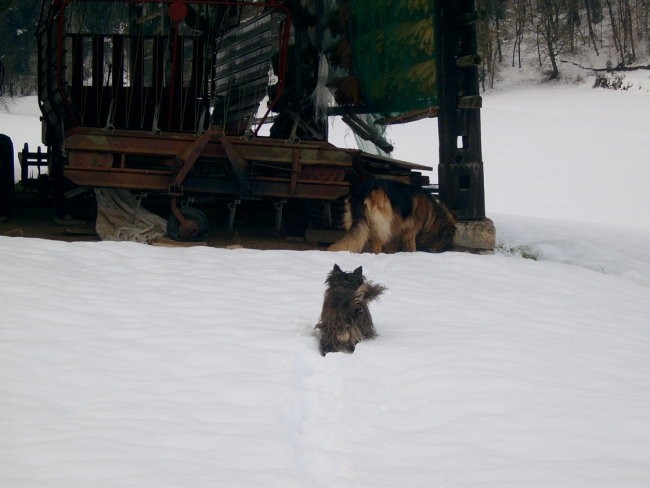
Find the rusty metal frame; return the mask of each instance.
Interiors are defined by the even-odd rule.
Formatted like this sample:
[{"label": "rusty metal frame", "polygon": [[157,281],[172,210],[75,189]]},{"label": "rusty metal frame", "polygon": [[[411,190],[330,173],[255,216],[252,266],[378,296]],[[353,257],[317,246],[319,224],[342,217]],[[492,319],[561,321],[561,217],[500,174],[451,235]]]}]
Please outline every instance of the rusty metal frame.
[{"label": "rusty metal frame", "polygon": [[220,127],[212,126],[192,142],[179,154],[174,159],[174,167],[176,173],[170,185],[170,194],[176,193],[176,191],[172,192],[172,188],[175,190],[180,188],[180,194],[182,194],[182,185],[186,177],[189,173],[197,160],[211,139],[216,133],[221,131]]},{"label": "rusty metal frame", "polygon": [[[190,4],[219,5],[262,7],[266,7],[282,11],[286,17],[282,22],[279,50],[278,67],[278,85],[275,97],[270,102],[266,113],[259,123],[256,134],[264,123],[284,92],[286,81],[288,50],[291,33],[291,13],[288,7],[273,0],[261,1],[241,0],[237,1],[229,0],[120,0],[121,3],[137,3]],[[76,125],[80,124],[73,107],[63,80],[64,68],[64,40],[66,35],[65,28],[65,10],[74,0],[53,0],[53,6],[57,12],[57,36],[56,84],[59,94],[65,105],[66,111],[74,121]],[[92,0],[98,2],[110,0]],[[172,72],[175,72],[172,65]]]},{"label": "rusty metal frame", "polygon": [[248,161],[239,153],[225,133],[222,133],[219,139],[237,177],[240,187],[240,192],[243,194],[249,194],[251,191],[250,183],[246,177],[245,172],[248,166]]},{"label": "rusty metal frame", "polygon": [[[367,154],[358,150],[338,148],[326,141],[304,141],[299,144],[288,144],[284,141],[265,138],[249,140],[223,134],[219,127],[214,127],[198,137],[191,134],[173,133],[161,136],[144,131],[116,130],[108,132],[98,128],[79,127],[69,131],[66,142],[69,160],[65,168],[65,176],[79,185],[92,186],[103,186],[156,191],[173,196],[180,196],[187,192],[274,197],[310,198],[332,200],[346,195],[351,183],[342,179],[319,179],[304,170],[337,169],[344,172],[356,171],[360,167],[368,171],[392,172],[396,177],[406,178],[410,171],[431,171],[430,167]],[[228,164],[237,178],[210,177],[191,173],[199,159],[205,164]],[[257,175],[250,177],[245,173],[250,164],[273,170],[274,175]]]}]

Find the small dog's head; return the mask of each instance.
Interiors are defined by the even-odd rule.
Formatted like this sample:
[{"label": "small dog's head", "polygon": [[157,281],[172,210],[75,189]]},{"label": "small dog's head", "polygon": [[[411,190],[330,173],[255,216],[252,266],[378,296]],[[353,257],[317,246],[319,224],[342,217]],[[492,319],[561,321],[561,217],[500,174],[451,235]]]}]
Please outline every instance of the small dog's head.
[{"label": "small dog's head", "polygon": [[326,282],[330,287],[345,287],[353,289],[357,289],[365,282],[365,278],[363,275],[363,271],[361,265],[352,272],[344,272],[336,263],[332,270],[328,275]]}]

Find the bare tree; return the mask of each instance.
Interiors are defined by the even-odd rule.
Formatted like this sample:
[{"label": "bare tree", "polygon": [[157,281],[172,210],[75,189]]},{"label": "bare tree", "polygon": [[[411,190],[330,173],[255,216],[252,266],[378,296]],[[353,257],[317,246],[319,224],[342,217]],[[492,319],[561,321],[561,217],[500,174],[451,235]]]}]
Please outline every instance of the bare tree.
[{"label": "bare tree", "polygon": [[584,0],[584,5],[587,22],[588,26],[588,30],[589,38],[596,53],[596,55],[599,55],[598,47],[593,25],[598,22],[602,21],[602,6],[599,0]]},{"label": "bare tree", "polygon": [[617,0],[613,2],[610,0],[605,0],[611,23],[613,40],[619,57],[619,66],[625,66],[636,59],[636,51],[634,39],[634,24],[632,18],[632,8],[629,0]]},{"label": "bare tree", "polygon": [[562,0],[533,0],[532,5],[531,18],[538,34],[538,51],[541,59],[542,47],[539,42],[542,41],[551,66],[550,80],[559,78],[559,72],[557,56],[564,52],[566,43],[569,39],[566,21],[567,14],[566,3]]},{"label": "bare tree", "polygon": [[479,15],[479,22],[477,27],[479,40],[478,50],[482,60],[481,73],[481,82],[484,91],[487,83],[491,89],[494,85],[497,65],[502,61],[502,35],[501,31],[506,12],[506,6],[507,0],[482,0],[477,3],[477,7]]},{"label": "bare tree", "polygon": [[517,59],[518,67],[522,68],[521,55],[521,45],[524,36],[527,18],[529,0],[512,0],[512,16],[514,20],[514,26],[515,36],[513,45],[512,60],[512,67],[515,67],[515,58]]}]

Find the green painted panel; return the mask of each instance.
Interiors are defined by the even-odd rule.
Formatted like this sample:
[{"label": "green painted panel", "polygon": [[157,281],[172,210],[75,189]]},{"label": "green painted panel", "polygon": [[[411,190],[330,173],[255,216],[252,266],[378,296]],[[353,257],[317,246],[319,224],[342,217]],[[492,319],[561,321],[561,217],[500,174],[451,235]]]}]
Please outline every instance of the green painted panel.
[{"label": "green painted panel", "polygon": [[433,0],[349,0],[349,34],[352,58],[352,74],[358,81],[360,98],[374,112],[386,114],[426,109],[437,105],[437,66],[434,4]]}]

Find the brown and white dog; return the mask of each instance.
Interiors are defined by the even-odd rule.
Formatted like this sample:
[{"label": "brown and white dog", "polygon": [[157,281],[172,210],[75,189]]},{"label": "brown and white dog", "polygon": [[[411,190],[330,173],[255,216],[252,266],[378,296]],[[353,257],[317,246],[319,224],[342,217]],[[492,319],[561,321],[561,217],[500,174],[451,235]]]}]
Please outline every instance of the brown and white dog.
[{"label": "brown and white dog", "polygon": [[341,239],[330,246],[328,250],[337,251],[363,252],[370,249],[376,253],[402,250],[411,252],[421,249],[437,252],[442,252],[452,248],[455,231],[455,218],[445,206],[423,188],[389,180],[373,179],[363,184],[347,198],[345,209],[345,223],[346,233]]}]

